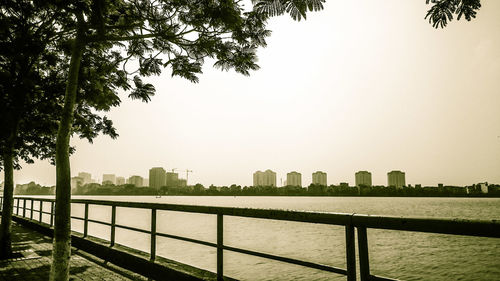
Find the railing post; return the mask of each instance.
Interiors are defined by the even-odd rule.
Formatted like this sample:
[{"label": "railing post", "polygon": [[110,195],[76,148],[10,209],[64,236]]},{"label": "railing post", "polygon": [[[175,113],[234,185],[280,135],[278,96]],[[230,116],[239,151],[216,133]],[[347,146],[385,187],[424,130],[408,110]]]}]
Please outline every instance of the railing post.
[{"label": "railing post", "polygon": [[54,204],[55,205],[54,201],[51,201],[50,216],[50,224],[51,228],[53,226],[54,218],[54,206],[55,208]]},{"label": "railing post", "polygon": [[369,281],[370,279],[369,256],[368,250],[367,231],[366,227],[357,227],[358,240],[360,272],[361,281]]},{"label": "railing post", "polygon": [[156,216],[157,210],[155,209],[151,209],[151,235],[150,242],[151,240],[150,249],[150,260],[153,261],[155,260],[156,254]]},{"label": "railing post", "polygon": [[30,220],[34,219],[33,218],[33,215],[34,201],[33,199],[29,200],[31,201],[30,214]]},{"label": "railing post", "polygon": [[89,204],[87,203],[85,203],[84,212],[84,227],[83,236],[84,238],[87,237],[88,233],[88,216]]},{"label": "railing post", "polygon": [[39,221],[41,224],[42,220],[43,204],[43,203],[44,202],[40,200],[39,203]]},{"label": "railing post", "polygon": [[20,199],[19,198],[15,199],[17,200],[16,205],[16,215],[19,215],[19,205]]},{"label": "railing post", "polygon": [[26,199],[23,199],[23,217],[27,216],[26,215]]},{"label": "railing post", "polygon": [[115,232],[116,214],[116,207],[114,204],[112,207],[111,225],[111,231],[110,246],[113,247],[115,243]]},{"label": "railing post", "polygon": [[223,215],[221,214],[217,214],[217,280],[223,280]]},{"label": "railing post", "polygon": [[346,252],[347,274],[347,280],[350,281],[356,281],[356,267],[355,246],[355,236],[354,227],[351,225],[346,225],[345,227],[346,239]]}]

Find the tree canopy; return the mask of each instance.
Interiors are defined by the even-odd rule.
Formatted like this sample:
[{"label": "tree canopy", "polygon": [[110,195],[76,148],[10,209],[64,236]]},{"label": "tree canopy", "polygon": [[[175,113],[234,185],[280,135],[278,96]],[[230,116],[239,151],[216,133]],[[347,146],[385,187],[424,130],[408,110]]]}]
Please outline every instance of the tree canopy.
[{"label": "tree canopy", "polygon": [[476,17],[477,11],[481,8],[480,0],[426,0],[426,4],[432,4],[425,17],[429,19],[429,23],[436,28],[440,27],[443,28],[447,26],[448,22],[453,20],[455,15],[457,16],[457,20],[460,20],[464,16],[467,21],[471,21],[471,19]]}]

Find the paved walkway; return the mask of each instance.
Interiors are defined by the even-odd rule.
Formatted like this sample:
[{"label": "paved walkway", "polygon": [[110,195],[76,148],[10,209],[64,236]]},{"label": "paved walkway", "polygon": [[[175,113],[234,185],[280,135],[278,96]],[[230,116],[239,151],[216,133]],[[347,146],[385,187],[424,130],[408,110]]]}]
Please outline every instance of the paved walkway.
[{"label": "paved walkway", "polygon": [[[23,255],[16,259],[4,260],[0,260],[0,281],[8,280],[31,281],[48,280],[50,271],[52,244],[52,239],[39,233],[13,222],[12,228],[13,232],[13,241],[12,245],[15,252],[19,252]],[[120,280],[148,280],[142,276],[107,263],[101,259],[73,248],[70,264],[70,280],[109,280],[113,281]]]}]

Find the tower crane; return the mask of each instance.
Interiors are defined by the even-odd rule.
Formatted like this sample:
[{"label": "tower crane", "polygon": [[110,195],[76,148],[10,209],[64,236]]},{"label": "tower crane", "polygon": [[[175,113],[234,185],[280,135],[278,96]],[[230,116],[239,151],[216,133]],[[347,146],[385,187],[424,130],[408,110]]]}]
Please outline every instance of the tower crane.
[{"label": "tower crane", "polygon": [[186,186],[188,186],[188,174],[194,172],[191,170],[187,169],[185,170],[186,172]]}]

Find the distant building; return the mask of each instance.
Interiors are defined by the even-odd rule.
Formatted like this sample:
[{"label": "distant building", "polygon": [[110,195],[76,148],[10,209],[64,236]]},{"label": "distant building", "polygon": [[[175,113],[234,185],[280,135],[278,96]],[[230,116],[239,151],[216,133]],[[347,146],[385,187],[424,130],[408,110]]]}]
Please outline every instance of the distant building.
[{"label": "distant building", "polygon": [[83,172],[79,172],[78,177],[82,178],[83,182],[82,184],[84,185],[87,184],[92,183],[92,181],[91,174],[89,173]]},{"label": "distant building", "polygon": [[124,185],[126,182],[124,177],[116,177],[116,185]]},{"label": "distant building", "polygon": [[356,187],[365,186],[371,187],[372,185],[372,176],[370,172],[366,171],[359,171],[355,173],[355,183]]},{"label": "distant building", "polygon": [[482,194],[483,193],[488,193],[488,183],[486,182],[484,183],[480,183],[478,184],[480,188]]},{"label": "distant building", "polygon": [[265,172],[259,171],[255,172],[253,175],[253,186],[272,186],[276,187],[276,173],[268,169],[269,170],[263,171]]},{"label": "distant building", "polygon": [[149,187],[154,188],[159,188],[166,185],[166,171],[161,167],[154,167],[149,170]]},{"label": "distant building", "polygon": [[185,187],[187,186],[187,182],[186,179],[178,179],[178,186],[181,187]]},{"label": "distant building", "polygon": [[74,189],[78,187],[83,185],[84,181],[83,178],[79,177],[72,177],[71,180],[71,189]]},{"label": "distant building", "polygon": [[318,171],[312,174],[312,184],[316,185],[327,186],[327,175],[326,173],[321,171]]},{"label": "distant building", "polygon": [[297,186],[302,187],[301,174],[297,172],[293,171],[289,173],[287,173],[287,185],[290,186]]},{"label": "distant building", "polygon": [[103,174],[102,184],[104,185],[105,184],[115,184],[116,182],[116,178],[115,174]]},{"label": "distant building", "polygon": [[143,178],[140,176],[135,175],[128,178],[128,184],[131,184],[135,186],[136,187],[142,187],[143,185]]},{"label": "distant building", "polygon": [[395,170],[388,173],[388,184],[389,188],[391,186],[398,188],[403,188],[403,186],[406,186],[405,179],[405,173],[400,171]]},{"label": "distant building", "polygon": [[149,179],[148,178],[144,178],[143,181],[143,186],[147,186],[145,187],[149,186]]},{"label": "distant building", "polygon": [[167,172],[166,175],[166,183],[165,185],[170,187],[174,187],[178,186],[178,173],[172,172]]}]

